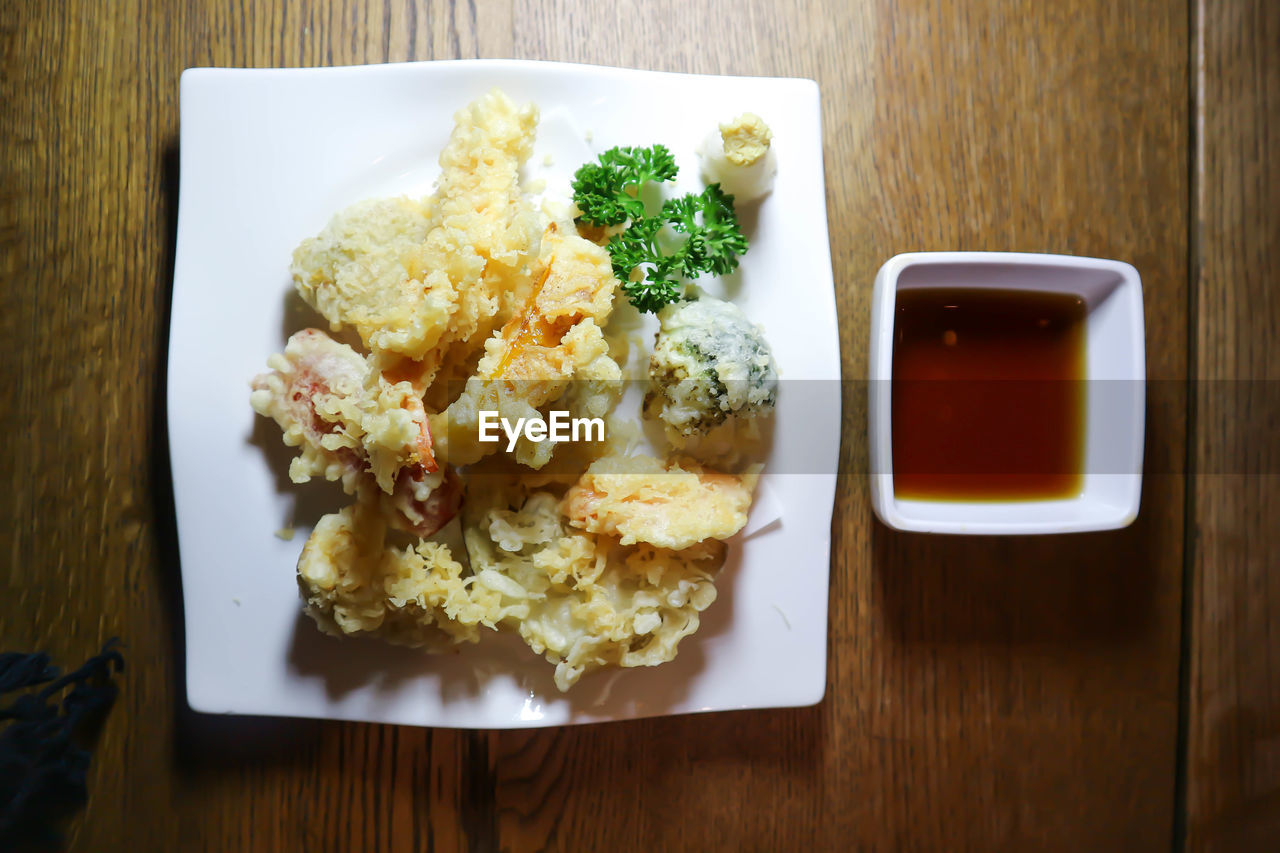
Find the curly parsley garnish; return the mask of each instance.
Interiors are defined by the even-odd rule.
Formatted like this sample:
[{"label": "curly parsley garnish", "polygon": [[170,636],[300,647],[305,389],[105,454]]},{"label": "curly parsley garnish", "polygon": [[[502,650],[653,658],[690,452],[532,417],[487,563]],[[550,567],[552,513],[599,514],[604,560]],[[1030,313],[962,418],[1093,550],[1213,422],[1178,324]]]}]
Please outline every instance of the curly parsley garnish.
[{"label": "curly parsley garnish", "polygon": [[[746,252],[749,245],[738,224],[732,196],[724,193],[716,183],[702,191],[667,200],[657,215],[647,215],[640,193],[645,183],[672,181],[678,172],[671,153],[662,145],[649,148],[620,147],[601,153],[597,161],[578,168],[573,181],[574,199],[585,223],[599,226],[628,224],[623,231],[612,236],[607,245],[613,269],[631,303],[641,311],[656,313],[662,306],[681,299],[684,285],[676,277],[695,278],[703,272],[723,276],[738,266],[737,256]],[[667,251],[660,245],[659,232],[667,225],[685,237],[678,247]]]},{"label": "curly parsley garnish", "polygon": [[616,147],[601,154],[597,163],[587,163],[576,171],[573,183],[574,197],[584,220],[593,225],[616,225],[643,218],[646,212],[638,194],[643,185],[651,181],[663,182],[675,179],[678,169],[669,150],[660,144],[650,148]]}]

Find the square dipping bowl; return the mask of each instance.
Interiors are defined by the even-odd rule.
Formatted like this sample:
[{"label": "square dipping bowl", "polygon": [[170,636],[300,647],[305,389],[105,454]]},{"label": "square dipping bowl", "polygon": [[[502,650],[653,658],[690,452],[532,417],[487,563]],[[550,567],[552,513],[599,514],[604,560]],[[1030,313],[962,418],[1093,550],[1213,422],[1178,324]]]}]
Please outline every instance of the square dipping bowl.
[{"label": "square dipping bowl", "polygon": [[[1140,503],[1145,421],[1145,357],[1143,307],[1140,276],[1134,266],[1118,261],[1061,255],[976,252],[903,253],[888,260],[877,273],[873,298],[869,361],[868,437],[872,506],[880,520],[893,529],[916,532],[979,535],[1068,533],[1124,528],[1136,518]],[[1082,488],[1075,497],[1040,500],[942,500],[906,499],[894,494],[892,381],[898,293],[911,288],[952,288],[1058,292],[1078,296],[1085,304],[1083,448]]]}]

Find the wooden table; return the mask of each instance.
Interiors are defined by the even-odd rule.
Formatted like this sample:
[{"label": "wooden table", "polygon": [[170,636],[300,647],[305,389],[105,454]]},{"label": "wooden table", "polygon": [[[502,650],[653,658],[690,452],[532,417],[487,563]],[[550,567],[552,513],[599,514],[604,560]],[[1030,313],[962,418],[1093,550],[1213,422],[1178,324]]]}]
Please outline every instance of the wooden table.
[{"label": "wooden table", "polygon": [[[0,22],[0,245],[4,410],[0,648],[49,650],[63,664],[77,664],[113,634],[128,643],[122,694],[96,746],[89,805],[68,832],[75,850],[762,849],[1265,850],[1280,838],[1280,601],[1276,381],[1280,376],[1280,5],[1270,0],[1025,0],[817,0],[802,4],[753,0],[415,2],[18,2]],[[181,611],[161,401],[177,197],[178,75],[188,65],[285,66],[508,56],[711,73],[808,76],[822,84],[830,225],[846,378],[864,377],[871,279],[882,260],[906,250],[973,249],[1064,252],[1130,260],[1143,274],[1151,396],[1143,509],[1136,525],[1117,533],[1036,539],[956,539],[897,535],[873,522],[866,491],[863,398],[850,384],[833,543],[827,699],[817,708],[672,718],[525,733],[473,733],[355,724],[198,717],[184,708]]]}]

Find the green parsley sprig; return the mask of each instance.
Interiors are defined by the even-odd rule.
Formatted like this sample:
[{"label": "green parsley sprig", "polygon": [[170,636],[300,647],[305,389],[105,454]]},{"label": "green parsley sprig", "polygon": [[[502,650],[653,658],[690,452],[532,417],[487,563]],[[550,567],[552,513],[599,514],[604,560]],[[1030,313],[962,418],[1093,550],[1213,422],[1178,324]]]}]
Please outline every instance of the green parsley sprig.
[{"label": "green parsley sprig", "polygon": [[[704,191],[666,200],[658,214],[649,216],[639,195],[645,183],[672,181],[678,172],[671,153],[661,144],[646,148],[613,148],[599,155],[598,162],[584,165],[574,174],[574,199],[584,222],[599,226],[628,224],[624,230],[612,236],[607,245],[615,275],[632,304],[641,311],[656,313],[662,306],[681,299],[684,285],[677,278],[695,278],[703,272],[723,276],[738,266],[737,256],[747,252],[748,241],[739,228],[732,196],[723,192],[717,183],[709,185]],[[665,251],[658,234],[668,225],[686,238],[676,247]]]},{"label": "green parsley sprig", "polygon": [[579,168],[572,183],[575,199],[584,220],[595,225],[619,225],[630,219],[637,220],[645,216],[644,206],[638,195],[644,184],[651,181],[662,182],[673,180],[679,170],[666,146],[655,145],[649,148],[629,147],[615,147],[601,154],[597,163],[589,163]]}]

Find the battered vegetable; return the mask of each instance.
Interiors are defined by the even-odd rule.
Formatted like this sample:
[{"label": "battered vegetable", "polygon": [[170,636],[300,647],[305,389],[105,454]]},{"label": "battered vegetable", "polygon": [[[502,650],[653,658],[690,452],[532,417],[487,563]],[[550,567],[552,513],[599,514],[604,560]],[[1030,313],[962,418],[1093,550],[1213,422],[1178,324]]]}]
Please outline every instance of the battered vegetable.
[{"label": "battered vegetable", "polygon": [[733,304],[704,296],[700,300],[670,305],[659,314],[660,328],[650,363],[650,388],[645,401],[645,415],[658,418],[680,435],[702,434],[732,417],[753,418],[773,408],[776,402],[776,365],[762,331]]}]

